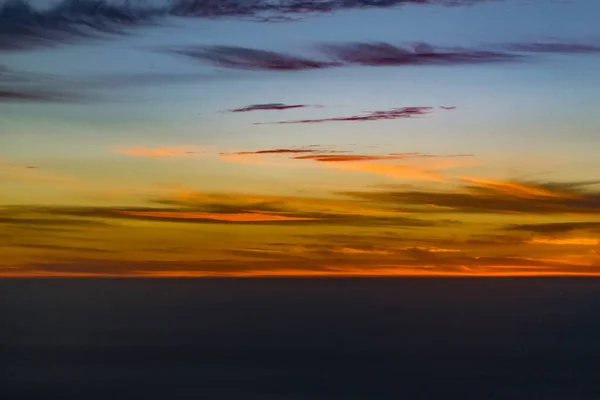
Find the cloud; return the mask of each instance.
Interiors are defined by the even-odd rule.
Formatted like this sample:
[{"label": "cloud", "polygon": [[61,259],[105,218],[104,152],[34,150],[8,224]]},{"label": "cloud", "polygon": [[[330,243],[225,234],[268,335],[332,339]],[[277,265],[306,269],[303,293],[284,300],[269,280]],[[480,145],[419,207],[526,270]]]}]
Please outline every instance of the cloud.
[{"label": "cloud", "polygon": [[250,210],[246,212],[235,213],[225,209],[226,212],[206,212],[193,208],[174,208],[158,209],[154,208],[140,209],[85,209],[64,211],[56,210],[60,213],[69,212],[69,215],[76,216],[80,212],[82,216],[86,215],[118,219],[134,219],[160,222],[181,223],[206,223],[250,224],[271,225],[304,225],[308,224],[317,225],[348,226],[366,226],[427,227],[437,226],[457,222],[448,220],[438,221],[429,221],[403,216],[370,216],[346,213],[298,211],[268,211]]},{"label": "cloud", "polygon": [[265,104],[256,104],[234,109],[229,110],[227,111],[235,113],[240,112],[259,111],[276,110],[284,110],[300,108],[313,107],[315,106],[302,104],[288,105],[281,103],[269,103]]},{"label": "cloud", "polygon": [[86,97],[77,93],[55,86],[51,77],[39,74],[30,73],[17,71],[0,65],[0,102],[74,102],[83,101]]},{"label": "cloud", "polygon": [[209,62],[222,67],[241,69],[282,70],[303,70],[329,68],[343,65],[338,62],[320,60],[273,51],[259,50],[233,46],[207,46],[203,47],[192,47],[169,50],[170,52],[188,57],[196,60]]},{"label": "cloud", "polygon": [[559,222],[557,223],[522,224],[518,224],[507,226],[505,230],[514,231],[522,231],[546,234],[559,234],[582,230],[591,231],[600,233],[600,222]]},{"label": "cloud", "polygon": [[[0,7],[0,50],[18,50],[59,45],[85,39],[100,39],[113,38],[131,33],[132,28],[143,26],[159,26],[175,18],[233,18],[264,23],[279,22],[294,22],[309,16],[316,16],[349,9],[392,8],[404,5],[468,6],[497,0],[371,0],[305,0],[301,1],[239,0],[218,1],[194,0],[175,0],[132,2],[125,0],[57,0],[50,7],[40,8],[36,0],[7,0]],[[363,45],[360,51],[375,64],[392,62],[396,64],[410,64],[416,61],[409,61],[412,50],[401,48],[386,48],[387,44],[376,43]],[[484,51],[469,53],[455,51],[436,55],[429,62],[422,59],[417,63],[463,63],[501,61],[511,55],[500,52]],[[591,52],[593,45],[586,48],[581,45],[566,43],[542,46],[519,44],[504,47],[519,52]],[[354,58],[355,53],[350,46],[329,48],[341,58]],[[418,51],[430,49],[427,45],[419,45]]]},{"label": "cloud", "polygon": [[[337,151],[315,148],[305,149],[278,149],[255,151],[246,151],[219,155],[227,161],[264,165],[280,165],[293,166],[293,164],[287,164],[275,163],[258,158],[257,156],[274,156],[287,155],[291,160],[308,161],[314,161],[320,163],[324,166],[349,171],[357,171],[377,174],[395,178],[433,181],[440,182],[448,179],[440,170],[476,164],[479,162],[458,160],[460,158],[472,157],[471,154],[436,155],[416,153],[393,153],[386,155],[344,154],[339,153],[352,153],[348,151]],[[405,160],[406,164],[378,164],[382,162],[396,161],[398,160]]]},{"label": "cloud", "polygon": [[[255,151],[244,151],[232,153],[230,154],[239,155],[258,155],[279,154],[293,154],[314,153],[319,152],[322,150],[310,149],[291,149],[279,148],[277,149],[270,149]],[[222,155],[226,155],[228,153],[221,153]]]},{"label": "cloud", "polygon": [[595,246],[600,244],[600,239],[596,238],[588,238],[577,237],[573,238],[535,238],[527,242],[531,244],[538,244],[561,245],[584,246]]},{"label": "cloud", "polygon": [[0,102],[66,102],[71,103],[80,101],[84,99],[76,94],[64,92],[56,92],[40,89],[27,89],[23,88],[19,89],[4,89],[0,88]]},{"label": "cloud", "polygon": [[229,222],[268,222],[291,221],[308,221],[317,220],[318,218],[288,216],[275,213],[248,212],[244,213],[222,213],[224,214],[205,212],[178,210],[170,211],[139,211],[117,210],[117,212],[122,213],[128,216],[139,217],[153,219],[162,219],[172,221],[179,219],[190,221],[193,220],[209,220]]},{"label": "cloud", "polygon": [[77,78],[68,78],[63,76],[19,71],[0,66],[0,102],[29,102],[44,103],[48,102],[63,103],[75,103],[111,100],[105,93],[106,90],[120,90],[134,86],[144,86],[188,83],[193,81],[210,79],[225,78],[226,74],[172,74],[164,73],[110,74],[102,74],[94,76]]},{"label": "cloud", "polygon": [[281,70],[300,70],[317,69],[355,65],[364,66],[394,66],[417,65],[458,65],[513,61],[523,57],[514,53],[498,51],[459,49],[446,50],[442,49],[434,49],[431,45],[421,44],[417,45],[412,48],[405,48],[386,43],[350,43],[348,44],[326,44],[317,46],[317,51],[321,53],[321,58],[308,57],[279,52],[232,46],[215,46],[191,47],[169,50],[173,53],[183,55],[201,61],[209,62],[222,67],[242,69]]},{"label": "cloud", "polygon": [[319,162],[340,162],[373,161],[408,160],[409,159],[430,159],[453,158],[472,157],[474,154],[458,154],[442,155],[424,154],[416,152],[408,153],[392,153],[383,155],[347,154],[353,151],[339,150],[333,150],[321,148],[317,145],[310,148],[295,148],[291,149],[285,148],[270,149],[254,151],[242,151],[231,153],[222,153],[219,155],[256,156],[281,155],[286,155],[295,160],[311,160]]},{"label": "cloud", "polygon": [[133,27],[160,25],[171,17],[194,18],[234,17],[261,22],[285,22],[296,21],[309,14],[316,15],[345,9],[368,8],[374,7],[383,8],[399,6],[404,4],[457,5],[475,4],[475,0],[389,0],[374,2],[367,0],[340,1],[336,0],[314,0],[273,2],[268,0],[232,0],[215,2],[202,0],[167,0],[160,2],[139,2],[99,0],[68,0],[56,1],[53,6],[42,9],[33,6],[37,4],[35,0],[7,0],[0,8],[0,50],[18,50],[69,43],[77,40],[107,38],[128,34]]},{"label": "cloud", "polygon": [[277,1],[261,0],[248,1],[242,0],[233,0],[215,3],[199,0],[174,0],[170,13],[174,15],[207,17],[230,16],[244,16],[253,15],[284,18],[289,14],[293,16],[305,14],[314,14],[329,13],[342,10],[353,9],[378,8],[390,8],[405,5],[431,5],[450,6],[471,5],[491,0],[381,0],[377,1],[369,0],[352,0],[348,1],[328,0]]},{"label": "cloud", "polygon": [[68,246],[64,245],[44,244],[17,243],[16,243],[11,243],[11,246],[23,248],[37,249],[44,250],[50,250],[72,252],[81,252],[104,253],[112,253],[112,251],[98,248],[90,247]]},{"label": "cloud", "polygon": [[153,277],[250,276],[453,276],[576,275],[599,275],[600,271],[596,265],[557,259],[540,259],[514,256],[474,257],[458,252],[432,252],[425,249],[410,249],[390,253],[384,250],[359,250],[347,248],[329,249],[321,252],[317,247],[312,254],[307,246],[308,254],[303,256],[295,253],[274,253],[260,249],[229,249],[226,258],[213,260],[170,260],[166,261],[80,258],[69,260],[53,260],[48,256],[44,262],[32,262],[20,264],[17,268],[0,268],[0,276],[142,276]]},{"label": "cloud", "polygon": [[328,154],[306,155],[292,157],[293,159],[304,160],[312,160],[320,162],[345,162],[368,161],[380,161],[399,160],[415,158],[438,158],[447,157],[451,158],[462,157],[471,157],[473,154],[461,154],[442,156],[444,155],[432,155],[416,153],[393,153],[388,155],[366,155],[352,154],[346,155]]},{"label": "cloud", "polygon": [[531,42],[529,43],[516,43],[508,44],[501,46],[505,49],[518,52],[539,53],[566,54],[577,54],[596,53],[600,53],[600,46],[595,44],[576,43],[564,42]]},{"label": "cloud", "polygon": [[[470,179],[468,184],[446,191],[390,190],[385,190],[373,192],[341,192],[349,197],[385,204],[394,209],[411,210],[429,213],[460,213],[558,215],[564,214],[600,215],[600,192],[584,191],[576,188],[566,189],[556,189],[561,185],[529,182],[503,181],[496,181],[485,179]],[[561,229],[561,225],[549,224],[545,229]]]},{"label": "cloud", "polygon": [[372,173],[402,179],[406,179],[421,180],[439,182],[446,180],[445,175],[439,172],[409,165],[392,165],[366,163],[337,164],[333,165],[327,163],[337,169]]},{"label": "cloud", "polygon": [[254,123],[257,124],[294,124],[311,123],[334,122],[361,121],[370,121],[383,120],[400,119],[429,114],[433,108],[431,107],[403,107],[382,111],[374,111],[366,113],[363,115],[356,115],[343,117],[316,119],[295,120],[289,121],[283,121],[264,123]]},{"label": "cloud", "polygon": [[70,85],[54,76],[14,70],[0,65],[0,102],[15,102],[22,103],[26,102],[45,103],[78,103],[87,102],[92,99],[87,94],[75,89],[75,85]]},{"label": "cloud", "polygon": [[75,227],[98,226],[105,226],[106,224],[101,221],[69,218],[53,218],[51,212],[45,214],[46,217],[42,218],[38,217],[30,217],[18,215],[11,215],[5,211],[1,211],[0,214],[0,225],[15,225],[36,227],[43,226],[60,226]]},{"label": "cloud", "polygon": [[150,157],[157,158],[178,157],[187,156],[201,152],[203,151],[194,146],[170,146],[165,147],[156,147],[152,148],[146,147],[129,147],[125,148],[121,147],[117,148],[113,148],[113,152],[138,157]]},{"label": "cloud", "polygon": [[503,181],[481,178],[463,177],[463,180],[473,184],[470,189],[482,192],[501,193],[505,193],[512,196],[517,197],[535,198],[552,197],[570,199],[576,199],[579,195],[578,193],[561,190],[547,188],[543,185],[526,183],[511,181]]},{"label": "cloud", "polygon": [[342,226],[375,226],[422,227],[442,226],[457,223],[449,220],[430,221],[410,217],[396,212],[374,208],[366,208],[358,202],[335,199],[271,196],[252,196],[240,194],[216,194],[188,191],[174,193],[171,197],[148,199],[153,203],[162,205],[162,207],[80,207],[59,206],[53,207],[16,206],[8,208],[4,211],[5,219],[12,223],[36,223],[32,218],[52,221],[54,217],[61,219],[69,218],[76,222],[80,219],[87,221],[128,220],[143,220],[174,223],[237,224],[284,224],[312,224]]},{"label": "cloud", "polygon": [[[357,43],[317,44],[314,49],[319,56],[303,56],[287,53],[234,46],[191,46],[167,51],[222,67],[240,69],[279,70],[303,70],[350,66],[436,66],[469,65],[526,61],[535,53],[573,54],[600,53],[600,46],[594,44],[572,43],[515,43],[478,48],[436,47],[426,43],[419,43],[411,45],[398,45],[385,42],[355,42]],[[442,109],[453,109],[453,107],[441,106]]]},{"label": "cloud", "polygon": [[517,55],[501,51],[465,49],[458,48],[452,49],[435,48],[429,44],[423,43],[403,47],[383,42],[367,43],[327,44],[317,46],[322,53],[328,55],[330,59],[344,64],[370,66],[432,65],[455,65],[489,63],[512,61],[518,59]]},{"label": "cloud", "polygon": [[88,39],[126,33],[126,29],[145,23],[149,23],[158,11],[137,7],[129,7],[126,3],[116,4],[99,0],[64,0],[47,9],[37,9],[24,0],[7,0],[0,9],[0,50],[19,50],[40,47],[53,46],[57,44],[71,42],[78,39]]},{"label": "cloud", "polygon": [[404,158],[400,156],[386,155],[347,155],[325,154],[318,155],[308,155],[291,157],[294,159],[301,160],[311,160],[319,162],[343,162],[366,161],[374,161],[393,160],[400,159]]}]

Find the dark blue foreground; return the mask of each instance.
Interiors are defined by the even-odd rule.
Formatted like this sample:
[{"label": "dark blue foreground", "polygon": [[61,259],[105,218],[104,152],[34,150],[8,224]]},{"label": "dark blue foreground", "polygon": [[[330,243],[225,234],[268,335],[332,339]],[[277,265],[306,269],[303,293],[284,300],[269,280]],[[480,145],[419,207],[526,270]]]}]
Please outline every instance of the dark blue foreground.
[{"label": "dark blue foreground", "polygon": [[357,399],[487,399],[600,400],[600,279],[523,278],[471,279],[410,279],[101,279],[0,280],[0,398],[5,399],[279,399],[284,400]]}]

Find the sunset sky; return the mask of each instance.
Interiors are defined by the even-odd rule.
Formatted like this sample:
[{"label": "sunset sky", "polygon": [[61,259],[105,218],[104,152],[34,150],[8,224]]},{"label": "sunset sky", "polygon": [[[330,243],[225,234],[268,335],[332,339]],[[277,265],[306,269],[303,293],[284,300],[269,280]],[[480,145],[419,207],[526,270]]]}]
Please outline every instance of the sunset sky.
[{"label": "sunset sky", "polygon": [[0,276],[156,276],[359,275],[600,275],[600,33],[598,26],[600,3],[596,0],[506,0],[268,1],[264,0],[116,2],[102,6],[75,1],[18,1],[7,1],[0,13]]}]

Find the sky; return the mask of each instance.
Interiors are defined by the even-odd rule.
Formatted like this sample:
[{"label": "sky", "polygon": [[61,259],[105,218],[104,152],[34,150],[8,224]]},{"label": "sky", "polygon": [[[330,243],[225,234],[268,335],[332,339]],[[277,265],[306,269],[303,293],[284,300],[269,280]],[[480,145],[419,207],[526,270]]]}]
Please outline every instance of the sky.
[{"label": "sky", "polygon": [[192,1],[9,1],[0,10],[0,277],[79,276],[199,277],[204,276],[418,276],[600,275],[600,115],[600,36],[596,25],[600,4],[594,0],[428,0]]}]

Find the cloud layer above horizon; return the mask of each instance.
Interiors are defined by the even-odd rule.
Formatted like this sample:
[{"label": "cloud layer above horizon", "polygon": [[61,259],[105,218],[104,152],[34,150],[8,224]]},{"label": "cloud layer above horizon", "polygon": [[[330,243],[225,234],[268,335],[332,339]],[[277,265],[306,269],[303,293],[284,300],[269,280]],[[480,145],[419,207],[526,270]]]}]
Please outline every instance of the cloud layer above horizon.
[{"label": "cloud layer above horizon", "polygon": [[185,276],[600,276],[600,164],[597,135],[600,124],[595,107],[600,101],[600,43],[594,35],[600,5],[589,0],[528,2],[520,0],[469,1],[451,0],[309,0],[208,2],[196,0],[119,1],[79,0],[36,2],[9,0],[0,5],[0,277],[125,276],[162,277]]}]

